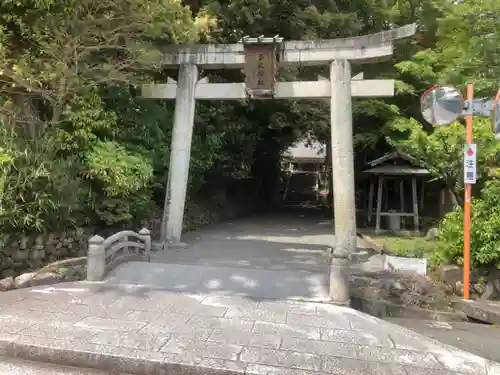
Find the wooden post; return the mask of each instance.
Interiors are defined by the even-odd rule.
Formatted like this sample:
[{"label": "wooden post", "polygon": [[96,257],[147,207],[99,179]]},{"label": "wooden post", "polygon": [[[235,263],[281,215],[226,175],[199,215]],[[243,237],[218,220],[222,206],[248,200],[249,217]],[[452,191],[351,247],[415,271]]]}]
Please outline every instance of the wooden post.
[{"label": "wooden post", "polygon": [[421,181],[421,187],[420,204],[420,212],[423,212],[424,204],[425,186],[425,181]]},{"label": "wooden post", "polygon": [[[401,213],[404,213],[405,211],[405,205],[404,186],[404,180],[400,178],[399,185],[400,203],[400,207]],[[400,220],[402,225],[401,226],[402,229],[406,228],[405,227],[405,217],[401,215]]]},{"label": "wooden post", "polygon": [[416,177],[412,177],[412,199],[413,207],[415,232],[419,232],[419,222],[418,207],[417,188]]},{"label": "wooden post", "polygon": [[376,222],[376,226],[375,233],[379,234],[380,230],[380,226],[382,205],[382,197],[383,189],[384,177],[380,175],[378,177],[377,198]]},{"label": "wooden post", "polygon": [[369,193],[368,212],[368,223],[371,223],[372,216],[373,212],[373,208],[374,190],[374,182],[372,178],[370,181]]},{"label": "wooden post", "polygon": [[405,211],[405,207],[404,192],[404,182],[405,181],[401,180],[399,182],[400,201],[400,208],[402,213],[406,212]]}]

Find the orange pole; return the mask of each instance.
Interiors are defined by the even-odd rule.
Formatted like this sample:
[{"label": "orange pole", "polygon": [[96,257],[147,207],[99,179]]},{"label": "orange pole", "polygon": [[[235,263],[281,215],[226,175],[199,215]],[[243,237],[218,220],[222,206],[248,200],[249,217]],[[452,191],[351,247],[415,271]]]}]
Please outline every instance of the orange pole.
[{"label": "orange pole", "polygon": [[[471,214],[471,184],[465,184],[464,203],[464,267],[463,272],[464,294],[464,299],[468,300],[470,297],[470,236]],[[467,110],[468,113],[466,117],[466,144],[468,145],[472,144],[472,127],[473,119],[472,108],[473,92],[473,84],[469,83],[467,86],[467,95],[466,99],[468,102],[469,107]]]}]

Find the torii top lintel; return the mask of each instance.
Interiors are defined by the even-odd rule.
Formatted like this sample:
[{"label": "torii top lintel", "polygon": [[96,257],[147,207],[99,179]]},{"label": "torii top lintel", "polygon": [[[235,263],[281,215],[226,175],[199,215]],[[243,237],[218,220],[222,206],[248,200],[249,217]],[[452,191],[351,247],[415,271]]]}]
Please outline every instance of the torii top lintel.
[{"label": "torii top lintel", "polygon": [[[279,65],[293,65],[306,66],[323,65],[334,59],[346,59],[358,63],[367,63],[379,61],[385,59],[393,54],[393,41],[411,37],[417,32],[417,24],[410,24],[402,27],[369,35],[338,39],[313,41],[288,41],[283,43],[280,49]],[[163,55],[163,65],[168,66],[176,66],[189,63],[199,65],[206,69],[218,69],[222,68],[235,69],[243,67],[245,63],[245,52],[243,43],[229,44],[172,45],[160,48]]]}]

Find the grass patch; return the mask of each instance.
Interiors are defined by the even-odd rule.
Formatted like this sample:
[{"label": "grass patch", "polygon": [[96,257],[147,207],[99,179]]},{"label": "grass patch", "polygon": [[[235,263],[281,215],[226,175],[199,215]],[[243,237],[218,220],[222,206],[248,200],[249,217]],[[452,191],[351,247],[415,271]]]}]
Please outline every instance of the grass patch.
[{"label": "grass patch", "polygon": [[373,238],[376,243],[384,247],[384,251],[392,255],[406,257],[426,258],[427,257],[434,252],[436,245],[435,241],[426,240],[424,237],[408,237],[386,236],[378,236]]}]

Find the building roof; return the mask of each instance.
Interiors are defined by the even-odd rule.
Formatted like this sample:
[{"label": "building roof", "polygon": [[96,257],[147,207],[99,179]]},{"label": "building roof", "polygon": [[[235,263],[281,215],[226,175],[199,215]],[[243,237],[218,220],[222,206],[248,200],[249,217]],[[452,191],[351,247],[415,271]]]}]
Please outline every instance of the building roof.
[{"label": "building roof", "polygon": [[399,159],[407,161],[411,163],[416,163],[416,159],[410,155],[407,154],[400,151],[393,151],[395,152],[385,154],[383,156],[373,160],[367,163],[370,167],[374,167],[381,164],[391,160]]},{"label": "building roof", "polygon": [[429,170],[419,167],[410,166],[406,165],[384,165],[376,167],[363,171],[363,173],[379,175],[421,175],[429,175]]},{"label": "building roof", "polygon": [[[369,168],[362,173],[378,175],[391,175],[395,176],[400,175],[428,175],[430,172],[426,169],[418,165],[417,160],[412,156],[400,151],[393,151],[395,152],[388,153],[367,163]],[[408,163],[400,164],[386,163],[396,160],[402,160]]]},{"label": "building roof", "polygon": [[303,159],[320,161],[325,159],[326,155],[326,146],[318,141],[311,141],[309,143],[306,139],[302,138],[284,152],[284,156],[296,160],[305,160]]}]

